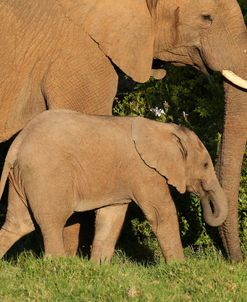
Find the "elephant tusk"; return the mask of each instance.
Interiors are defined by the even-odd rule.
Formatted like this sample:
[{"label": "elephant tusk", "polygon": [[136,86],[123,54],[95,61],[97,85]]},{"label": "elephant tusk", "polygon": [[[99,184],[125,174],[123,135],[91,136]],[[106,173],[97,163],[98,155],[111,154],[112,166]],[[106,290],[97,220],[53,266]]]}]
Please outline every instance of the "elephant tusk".
[{"label": "elephant tusk", "polygon": [[222,70],[222,72],[221,72],[224,77],[237,86],[244,89],[247,89],[247,81],[238,76],[233,72],[229,70]]}]

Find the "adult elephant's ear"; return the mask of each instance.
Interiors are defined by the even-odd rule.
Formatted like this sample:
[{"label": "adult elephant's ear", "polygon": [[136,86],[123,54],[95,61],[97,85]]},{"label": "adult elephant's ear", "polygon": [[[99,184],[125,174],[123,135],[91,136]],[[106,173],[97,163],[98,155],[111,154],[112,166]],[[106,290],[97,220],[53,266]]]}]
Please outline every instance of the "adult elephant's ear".
[{"label": "adult elephant's ear", "polygon": [[[137,0],[56,0],[61,7],[66,17],[76,24],[82,26],[83,28],[99,46],[102,50],[116,65],[137,82],[145,82],[150,78],[153,55],[154,34],[153,36],[151,15],[156,8],[157,0],[149,0],[145,1]],[[82,46],[82,51],[84,51]]]},{"label": "adult elephant's ear", "polygon": [[186,166],[187,150],[182,138],[183,135],[180,135],[179,126],[172,124],[166,124],[138,117],[133,120],[132,127],[132,137],[134,141],[136,149],[142,159],[147,165],[156,170],[167,179],[167,182],[175,187],[180,193],[184,193],[186,189]]}]

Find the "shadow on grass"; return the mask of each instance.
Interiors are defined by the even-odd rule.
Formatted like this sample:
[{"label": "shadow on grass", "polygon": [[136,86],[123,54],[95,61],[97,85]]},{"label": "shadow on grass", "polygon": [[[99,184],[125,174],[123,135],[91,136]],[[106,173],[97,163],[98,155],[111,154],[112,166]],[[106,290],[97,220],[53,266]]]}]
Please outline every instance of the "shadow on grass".
[{"label": "shadow on grass", "polygon": [[[17,261],[20,254],[24,251],[28,252],[32,252],[33,256],[38,258],[43,257],[44,253],[44,247],[42,235],[39,227],[36,223],[35,231],[34,231],[23,237],[14,244],[7,252],[4,257],[5,260],[13,262]],[[85,258],[89,259],[90,255],[90,249],[92,242],[94,230],[93,226],[94,224],[94,212],[86,212],[84,213],[76,213],[71,216],[67,222],[66,226],[70,225],[74,223],[80,223],[81,227],[79,237],[79,243],[78,254]]]},{"label": "shadow on grass", "polygon": [[[126,257],[135,262],[140,263],[144,265],[151,265],[156,263],[157,259],[157,245],[152,247],[152,241],[156,240],[153,233],[147,236],[141,232],[135,231],[131,222],[136,218],[141,222],[145,221],[145,217],[140,208],[136,204],[132,202],[129,206],[127,212],[126,217],[120,237],[117,244],[116,248],[123,252]],[[159,249],[158,253],[161,251]]]}]

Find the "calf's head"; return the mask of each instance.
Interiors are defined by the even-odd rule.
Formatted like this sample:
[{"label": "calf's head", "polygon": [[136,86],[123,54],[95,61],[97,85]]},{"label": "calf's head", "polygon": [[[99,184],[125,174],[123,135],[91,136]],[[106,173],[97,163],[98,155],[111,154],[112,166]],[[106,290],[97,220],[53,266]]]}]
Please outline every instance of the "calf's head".
[{"label": "calf's head", "polygon": [[150,167],[156,170],[167,179],[167,183],[175,187],[181,193],[187,191],[192,192],[199,196],[203,209],[203,215],[206,222],[212,226],[217,226],[223,223],[227,216],[228,209],[226,197],[217,179],[211,159],[209,154],[205,147],[195,133],[184,127],[173,124],[166,124],[153,121],[138,117],[133,120],[132,127],[132,137],[134,141],[136,149],[143,161]]}]

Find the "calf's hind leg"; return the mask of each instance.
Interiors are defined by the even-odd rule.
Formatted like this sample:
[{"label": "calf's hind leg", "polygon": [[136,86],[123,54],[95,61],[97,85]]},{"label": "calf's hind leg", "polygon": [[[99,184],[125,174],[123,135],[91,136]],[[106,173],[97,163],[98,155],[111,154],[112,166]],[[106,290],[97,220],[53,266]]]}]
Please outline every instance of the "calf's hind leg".
[{"label": "calf's hind leg", "polygon": [[99,264],[105,262],[109,262],[113,255],[115,246],[121,230],[124,220],[126,213],[128,207],[129,200],[126,200],[128,203],[105,207],[97,210],[96,218],[95,229],[96,230],[92,248],[91,256],[91,260]]},{"label": "calf's hind leg", "polygon": [[51,199],[48,207],[45,200],[49,199],[48,193],[44,199],[44,192],[42,196],[38,194],[36,198],[31,200],[30,203],[31,209],[32,207],[34,217],[40,227],[43,238],[45,251],[45,256],[66,256],[67,254],[65,250],[64,243],[63,232],[64,226],[68,218],[72,214],[72,210],[64,206],[63,208],[64,201],[57,197]]},{"label": "calf's hind leg", "polygon": [[16,191],[11,181],[9,185],[8,202],[8,206],[7,211],[6,218],[5,222],[0,231],[0,257],[3,257],[5,253],[9,250],[12,245],[22,237],[27,234],[33,231],[35,228],[28,209],[27,205]]}]

